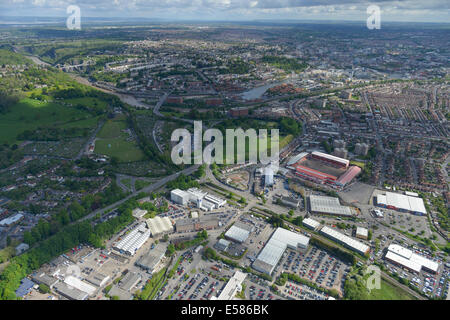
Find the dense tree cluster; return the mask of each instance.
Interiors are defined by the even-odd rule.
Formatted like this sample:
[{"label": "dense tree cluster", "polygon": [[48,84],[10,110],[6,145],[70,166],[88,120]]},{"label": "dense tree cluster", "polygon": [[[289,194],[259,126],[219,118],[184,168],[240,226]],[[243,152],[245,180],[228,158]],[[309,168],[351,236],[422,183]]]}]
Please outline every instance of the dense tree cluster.
[{"label": "dense tree cluster", "polygon": [[39,220],[38,224],[29,231],[24,233],[24,242],[30,245],[30,246],[51,236],[57,233],[70,223],[79,220],[94,210],[116,201],[124,197],[125,195],[121,189],[114,184],[110,185],[104,192],[93,195],[89,194],[83,197],[80,203],[76,201],[72,202],[67,209],[62,210],[48,221],[43,219]]},{"label": "dense tree cluster", "polygon": [[193,187],[199,187],[199,183],[196,180],[189,176],[183,175],[185,174],[180,174],[175,180],[171,181],[167,184],[167,188],[172,189],[177,189],[186,190]]},{"label": "dense tree cluster", "polygon": [[282,117],[280,120],[280,130],[282,133],[289,134],[296,136],[300,135],[302,132],[302,124],[294,119],[286,117]]},{"label": "dense tree cluster", "polygon": [[19,93],[6,92],[8,91],[1,89],[0,90],[0,114],[3,113],[7,113],[13,105],[15,105],[20,100],[21,96]]},{"label": "dense tree cluster", "polygon": [[[19,286],[22,279],[45,263],[47,263],[57,256],[78,245],[83,243],[92,245],[96,247],[103,247],[103,241],[122,229],[133,221],[132,210],[135,205],[135,200],[131,200],[121,205],[118,209],[119,215],[104,222],[98,224],[93,227],[90,221],[85,221],[65,226],[48,238],[38,243],[38,245],[21,255],[13,258],[8,265],[0,275],[0,300],[9,300],[16,299],[15,291]],[[41,234],[49,234],[51,227],[44,222],[39,222],[37,231]],[[61,218],[67,222],[69,218],[66,216]]]},{"label": "dense tree cluster", "polygon": [[265,56],[262,58],[262,62],[263,62],[288,72],[294,71],[295,72],[300,72],[304,70],[308,66],[306,63],[302,62],[297,59],[293,58],[289,58],[280,56]]}]

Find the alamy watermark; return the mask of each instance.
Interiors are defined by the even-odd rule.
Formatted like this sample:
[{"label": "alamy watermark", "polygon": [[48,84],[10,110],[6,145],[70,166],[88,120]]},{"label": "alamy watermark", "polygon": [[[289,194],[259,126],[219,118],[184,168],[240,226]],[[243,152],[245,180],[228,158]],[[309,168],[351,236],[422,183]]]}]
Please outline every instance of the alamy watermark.
[{"label": "alamy watermark", "polygon": [[[65,274],[64,278],[66,279],[70,277],[76,278],[79,279],[81,278],[81,271],[80,266],[72,264],[74,265],[69,265],[65,273]],[[69,289],[73,289],[73,286],[70,285],[71,281],[66,281],[66,283]]]},{"label": "alamy watermark", "polygon": [[365,271],[365,274],[370,274],[366,281],[366,286],[369,291],[373,289],[381,289],[381,272],[379,267],[374,265],[369,265]]},{"label": "alamy watermark", "polygon": [[[218,129],[207,129],[203,134],[203,128],[202,121],[194,121],[194,134],[183,128],[174,130],[171,136],[171,141],[178,143],[172,148],[171,157],[174,164],[210,164],[214,163],[219,164],[234,164],[257,163],[278,165],[279,155],[279,129],[270,129],[270,140],[267,129],[260,129],[257,134],[256,129],[248,129],[244,131],[242,128],[225,130],[225,144],[223,133]],[[211,142],[206,146],[203,150],[203,142]],[[224,155],[224,146],[225,145],[226,152]],[[270,149],[270,155],[268,154]]]},{"label": "alamy watermark", "polygon": [[69,30],[81,30],[81,10],[79,6],[75,5],[69,5],[67,8],[66,13],[70,16],[67,18],[66,25]]},{"label": "alamy watermark", "polygon": [[380,29],[381,27],[381,10],[379,6],[377,5],[371,5],[367,8],[366,12],[369,16],[367,19],[366,24],[367,22],[367,28],[370,30],[376,29]]}]

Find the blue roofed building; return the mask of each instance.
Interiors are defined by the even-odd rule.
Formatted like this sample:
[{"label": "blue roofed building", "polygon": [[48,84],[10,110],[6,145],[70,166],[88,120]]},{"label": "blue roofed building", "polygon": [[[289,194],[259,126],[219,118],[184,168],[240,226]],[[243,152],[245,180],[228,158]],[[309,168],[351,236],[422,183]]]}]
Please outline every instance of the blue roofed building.
[{"label": "blue roofed building", "polygon": [[17,297],[22,297],[22,298],[31,292],[32,288],[36,285],[34,282],[27,278],[25,278],[21,280],[21,284],[15,293]]}]

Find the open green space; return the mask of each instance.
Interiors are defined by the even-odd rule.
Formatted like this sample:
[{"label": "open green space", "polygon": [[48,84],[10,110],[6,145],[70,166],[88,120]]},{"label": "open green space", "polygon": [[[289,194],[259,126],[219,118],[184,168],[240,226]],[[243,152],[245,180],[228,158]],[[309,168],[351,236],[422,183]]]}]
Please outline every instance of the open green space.
[{"label": "open green space", "polygon": [[365,165],[365,163],[360,161],[351,160],[350,163],[350,165],[358,166],[359,167],[363,169],[364,169]]},{"label": "open green space", "polygon": [[47,102],[25,98],[11,108],[9,112],[0,115],[0,143],[6,142],[11,144],[18,142],[17,135],[27,130],[34,130],[41,127],[64,128],[75,127],[90,128],[96,126],[97,118],[85,111],[65,106],[61,104],[53,102]]},{"label": "open green space", "polygon": [[135,143],[127,141],[120,137],[117,138],[97,140],[95,146],[95,153],[102,154],[106,155],[110,157],[117,157],[120,162],[130,162],[139,161],[144,158],[144,154]]},{"label": "open green space", "polygon": [[123,121],[112,120],[108,120],[98,134],[97,137],[103,139],[110,139],[119,137],[121,135],[121,131],[126,129],[127,127],[125,122]]},{"label": "open green space", "polygon": [[103,112],[107,110],[108,106],[107,102],[95,97],[79,97],[81,98],[77,98],[65,99],[65,102],[74,105],[72,106],[82,105],[80,106],[85,106],[92,110],[97,110],[95,111]]},{"label": "open green space", "polygon": [[135,141],[130,139],[129,133],[122,131],[127,128],[126,122],[122,120],[108,120],[103,127],[97,136],[98,139],[95,144],[95,153],[102,154],[112,157],[116,157],[121,162],[133,162],[142,160],[146,157]]},{"label": "open green space", "polygon": [[390,284],[390,283],[384,280],[381,280],[381,284],[380,289],[372,289],[369,294],[369,300],[414,300],[415,298],[403,290]]}]

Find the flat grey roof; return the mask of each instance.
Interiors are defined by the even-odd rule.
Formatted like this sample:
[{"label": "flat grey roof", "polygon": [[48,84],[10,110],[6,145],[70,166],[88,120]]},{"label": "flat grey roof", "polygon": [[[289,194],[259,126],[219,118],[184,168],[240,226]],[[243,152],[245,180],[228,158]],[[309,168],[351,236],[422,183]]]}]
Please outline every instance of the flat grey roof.
[{"label": "flat grey roof", "polygon": [[310,201],[311,211],[314,212],[332,214],[344,215],[351,216],[352,214],[350,207],[341,205],[338,198],[334,197],[322,196],[312,195],[309,197]]}]

